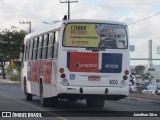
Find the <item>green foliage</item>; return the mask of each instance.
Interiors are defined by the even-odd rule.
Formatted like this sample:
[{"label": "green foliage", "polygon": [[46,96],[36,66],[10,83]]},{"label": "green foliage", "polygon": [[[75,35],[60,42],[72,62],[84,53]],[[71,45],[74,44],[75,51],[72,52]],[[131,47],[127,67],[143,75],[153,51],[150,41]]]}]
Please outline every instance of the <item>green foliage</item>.
[{"label": "green foliage", "polygon": [[[20,79],[21,69],[19,65],[15,63],[16,64],[12,64],[8,65],[7,69],[6,70],[7,75],[9,75],[10,79],[10,80],[15,81],[21,80]],[[13,71],[16,71],[16,73],[13,73]]]},{"label": "green foliage", "polygon": [[[18,31],[20,30],[12,29],[11,27],[11,30],[6,29],[2,31],[0,31],[0,61],[2,65],[3,66],[5,65],[5,62],[10,60],[12,59],[14,61],[19,58],[20,50],[20,48],[23,42],[24,38],[24,36],[25,36],[27,32],[26,32],[22,30]],[[5,80],[5,74],[3,73],[3,77]],[[12,77],[10,78],[17,79],[16,77]],[[4,71],[4,66],[3,69],[3,72]]]},{"label": "green foliage", "polygon": [[20,51],[20,47],[24,38],[24,37],[26,34],[26,32],[22,30],[20,31],[15,31],[17,30],[12,31],[8,30],[6,30],[0,33],[0,55],[3,56],[4,61],[7,57],[8,56],[9,58],[16,59],[19,57]]}]

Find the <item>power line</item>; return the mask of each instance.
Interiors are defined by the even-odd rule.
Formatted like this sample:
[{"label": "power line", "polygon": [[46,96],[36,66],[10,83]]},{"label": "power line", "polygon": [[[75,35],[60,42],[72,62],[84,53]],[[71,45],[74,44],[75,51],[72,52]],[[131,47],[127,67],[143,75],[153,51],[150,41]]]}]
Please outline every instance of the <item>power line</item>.
[{"label": "power line", "polygon": [[142,28],[140,29],[144,28],[142,29],[146,28],[149,28],[154,27],[152,28],[158,27],[160,27],[156,25],[160,25],[160,23],[155,23],[157,24],[150,24],[148,25],[147,23],[147,26],[140,26],[137,28],[133,28],[135,29],[137,29]]},{"label": "power line", "polygon": [[142,21],[149,19],[159,14],[160,14],[160,12],[159,12],[155,14],[146,18],[142,19],[132,23],[128,24],[129,25],[135,24]]}]

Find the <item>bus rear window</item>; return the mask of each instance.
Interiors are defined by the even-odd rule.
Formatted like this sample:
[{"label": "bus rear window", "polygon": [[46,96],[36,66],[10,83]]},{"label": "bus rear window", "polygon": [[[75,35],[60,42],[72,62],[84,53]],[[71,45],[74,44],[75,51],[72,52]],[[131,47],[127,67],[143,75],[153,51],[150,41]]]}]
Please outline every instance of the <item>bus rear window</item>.
[{"label": "bus rear window", "polygon": [[96,48],[100,48],[117,49],[122,49],[127,48],[127,33],[124,27],[125,26],[120,25],[106,24],[94,24],[70,23],[71,24],[67,24],[64,31],[63,44],[64,47],[75,47]]}]

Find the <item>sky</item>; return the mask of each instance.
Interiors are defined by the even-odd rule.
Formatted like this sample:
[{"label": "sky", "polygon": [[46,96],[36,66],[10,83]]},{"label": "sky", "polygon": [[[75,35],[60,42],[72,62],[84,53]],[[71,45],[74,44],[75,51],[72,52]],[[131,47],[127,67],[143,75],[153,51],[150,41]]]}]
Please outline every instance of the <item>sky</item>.
[{"label": "sky", "polygon": [[[157,54],[157,46],[160,46],[160,14],[154,15],[160,12],[160,0],[79,0],[75,3],[71,3],[70,7],[71,13],[71,19],[93,19],[108,20],[115,21],[124,22],[128,24],[129,32],[129,40],[131,45],[135,45],[135,51],[130,52],[130,58],[148,58],[148,41],[152,39],[153,58],[160,58],[160,54]],[[28,24],[19,24],[19,21],[32,21],[32,31],[35,31],[39,29],[51,25],[49,24],[45,24],[42,22],[52,23],[57,20],[62,20],[63,16],[68,13],[68,7],[66,3],[60,3],[60,1],[67,1],[65,0],[1,0],[0,5],[0,30],[7,28],[11,28],[13,25],[20,29],[28,30]],[[131,65],[147,65],[148,61],[131,60]],[[160,65],[160,61],[153,61],[153,65]],[[134,24],[130,24],[140,20],[142,21]],[[144,20],[143,19],[150,17],[149,19]]]}]

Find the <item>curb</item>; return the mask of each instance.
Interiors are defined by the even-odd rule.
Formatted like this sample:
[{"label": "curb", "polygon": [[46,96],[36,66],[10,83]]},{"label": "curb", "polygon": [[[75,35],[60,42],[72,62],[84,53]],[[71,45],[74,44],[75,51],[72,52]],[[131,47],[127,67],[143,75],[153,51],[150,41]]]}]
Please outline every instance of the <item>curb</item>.
[{"label": "curb", "polygon": [[160,104],[160,101],[152,100],[150,100],[139,98],[127,97],[126,99],[139,101],[143,101],[147,102],[158,103]]},{"label": "curb", "polygon": [[19,81],[12,81],[8,79],[0,79],[0,83],[14,83],[19,84],[21,82]]}]

